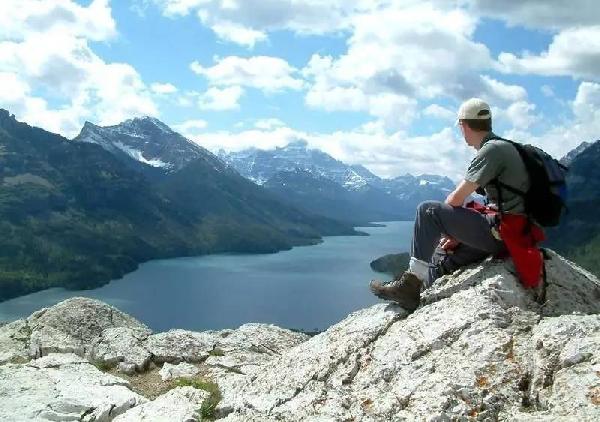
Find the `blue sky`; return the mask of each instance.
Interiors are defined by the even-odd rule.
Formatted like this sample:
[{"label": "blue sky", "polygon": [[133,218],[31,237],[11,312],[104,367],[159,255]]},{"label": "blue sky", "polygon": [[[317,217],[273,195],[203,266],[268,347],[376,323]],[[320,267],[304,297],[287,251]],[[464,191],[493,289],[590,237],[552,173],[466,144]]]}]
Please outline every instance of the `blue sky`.
[{"label": "blue sky", "polygon": [[592,0],[569,2],[536,0],[495,2],[488,0],[360,0],[352,3],[340,0],[93,0],[6,0],[0,22],[0,105],[27,122],[73,138],[86,120],[102,125],[116,124],[133,116],[154,115],[196,142],[212,150],[237,150],[249,147],[274,148],[300,138],[346,162],[362,164],[381,176],[390,177],[402,174],[438,173],[459,179],[474,151],[467,148],[452,125],[458,104],[473,95],[486,99],[493,107],[495,129],[499,134],[539,145],[560,157],[581,142],[600,138],[600,25],[600,13]]}]

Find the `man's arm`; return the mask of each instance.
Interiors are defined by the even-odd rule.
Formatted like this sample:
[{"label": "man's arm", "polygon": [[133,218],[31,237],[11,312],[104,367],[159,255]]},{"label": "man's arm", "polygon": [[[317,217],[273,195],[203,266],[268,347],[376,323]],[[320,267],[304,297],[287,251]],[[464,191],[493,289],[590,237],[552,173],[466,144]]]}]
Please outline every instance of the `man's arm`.
[{"label": "man's arm", "polygon": [[454,191],[449,194],[444,202],[449,205],[458,207],[463,206],[465,199],[471,194],[479,187],[477,183],[471,182],[466,180],[462,180],[459,184]]}]

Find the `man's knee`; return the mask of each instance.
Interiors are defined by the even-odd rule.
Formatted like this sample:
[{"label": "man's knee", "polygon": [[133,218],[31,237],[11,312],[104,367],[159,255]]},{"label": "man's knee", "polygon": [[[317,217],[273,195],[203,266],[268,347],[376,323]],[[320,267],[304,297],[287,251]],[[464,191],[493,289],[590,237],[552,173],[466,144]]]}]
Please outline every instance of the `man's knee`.
[{"label": "man's knee", "polygon": [[417,216],[434,215],[437,211],[441,209],[444,203],[440,201],[435,201],[431,200],[429,201],[424,201],[419,204],[417,208]]}]

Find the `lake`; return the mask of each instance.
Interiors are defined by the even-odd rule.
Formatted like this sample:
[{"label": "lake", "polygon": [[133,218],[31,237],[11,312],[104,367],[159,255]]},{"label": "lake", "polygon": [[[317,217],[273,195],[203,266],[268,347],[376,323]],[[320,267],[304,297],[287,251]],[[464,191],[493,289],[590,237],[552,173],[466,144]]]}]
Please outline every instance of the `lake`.
[{"label": "lake", "polygon": [[151,261],[140,265],[138,270],[95,290],[70,291],[60,288],[49,289],[0,303],[0,321],[9,321],[24,317],[41,308],[51,306],[70,297],[84,296],[98,299],[110,304],[144,322],[155,331],[165,331],[174,327],[198,331],[212,329],[235,328],[247,322],[272,323],[283,327],[310,331],[324,329],[338,322],[354,311],[379,302],[369,291],[368,282],[373,278],[386,278],[387,276],[370,270],[369,262],[385,254],[409,251],[413,222],[385,222],[385,227],[358,228],[371,236],[345,236],[327,237],[319,245],[298,247],[274,254],[225,254]]}]

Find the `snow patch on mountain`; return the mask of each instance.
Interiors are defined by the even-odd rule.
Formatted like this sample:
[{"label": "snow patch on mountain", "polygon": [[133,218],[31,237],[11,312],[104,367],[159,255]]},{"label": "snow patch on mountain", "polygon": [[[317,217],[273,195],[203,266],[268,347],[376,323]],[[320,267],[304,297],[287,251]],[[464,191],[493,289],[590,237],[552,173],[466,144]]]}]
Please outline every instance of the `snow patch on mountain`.
[{"label": "snow patch on mountain", "polygon": [[120,142],[114,142],[114,145],[130,156],[134,159],[145,164],[149,165],[153,167],[170,168],[171,164],[163,162],[159,159],[146,159],[141,151],[132,148]]}]

